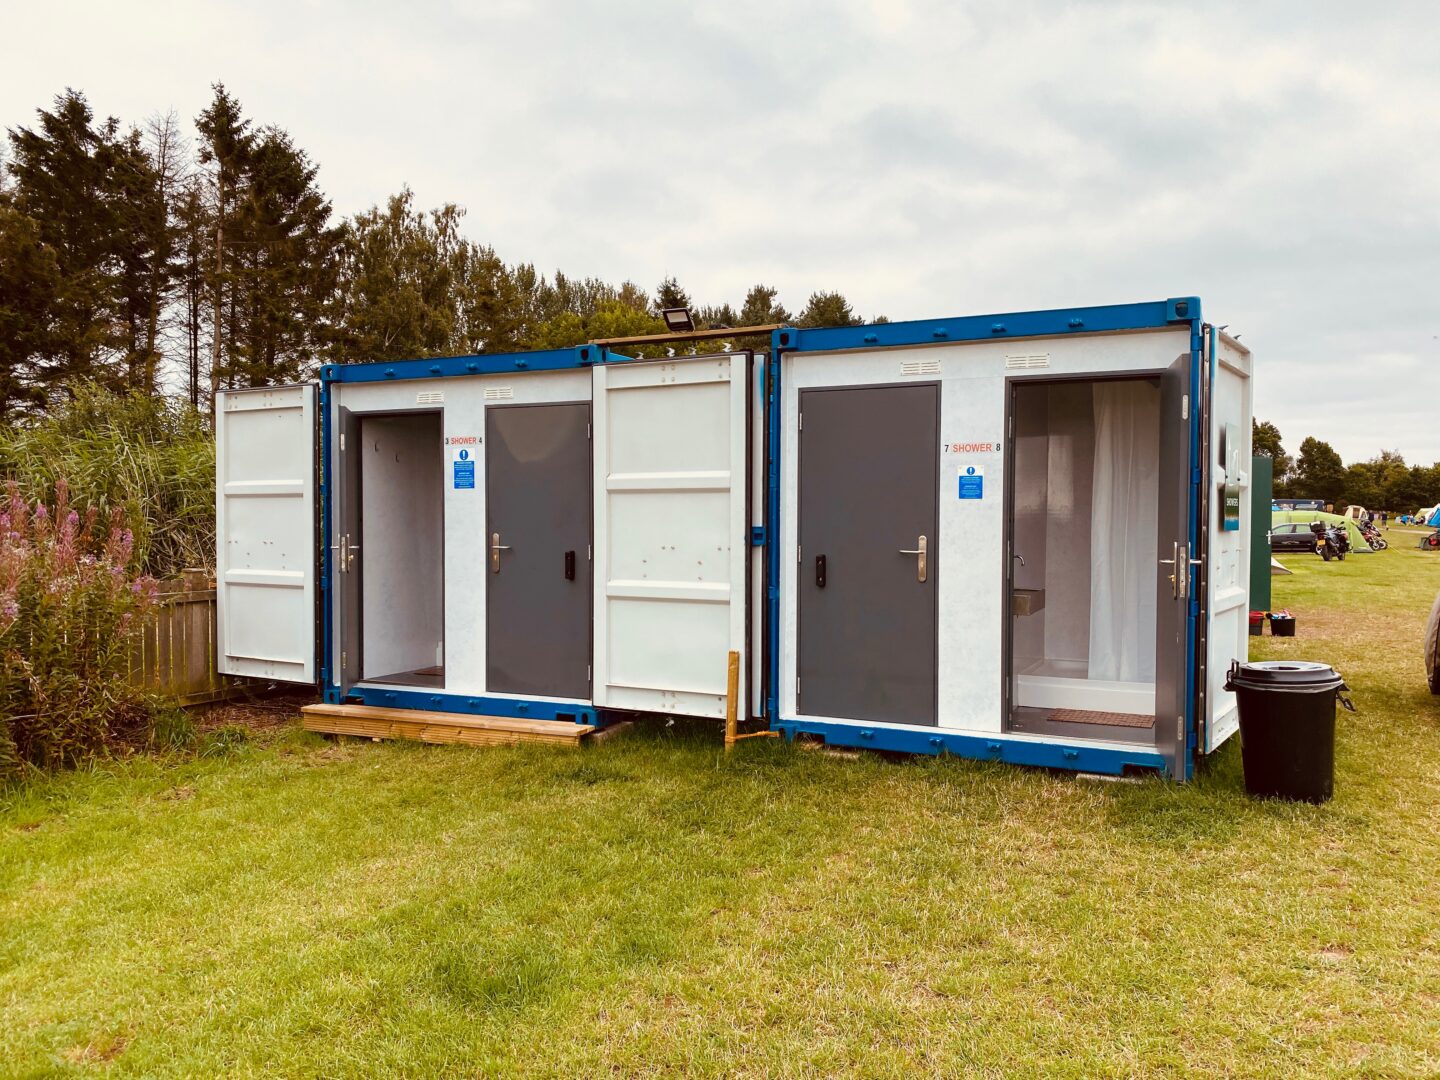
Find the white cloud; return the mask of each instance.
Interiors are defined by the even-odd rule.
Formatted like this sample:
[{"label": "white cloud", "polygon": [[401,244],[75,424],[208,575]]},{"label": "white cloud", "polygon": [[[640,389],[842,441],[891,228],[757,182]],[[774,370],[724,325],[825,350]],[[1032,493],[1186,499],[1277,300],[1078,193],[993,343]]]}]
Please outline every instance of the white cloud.
[{"label": "white cloud", "polygon": [[724,5],[471,3],[343,4],[338,2],[27,6],[6,14],[10,50],[0,74],[0,124],[21,124],[66,85],[85,90],[96,110],[134,121],[172,105],[188,120],[206,104],[209,82],[222,78],[257,120],[285,126],[322,166],[321,181],[342,214],[362,209],[409,183],[424,206],[454,200],[469,207],[468,230],[510,259],[649,286],[674,273],[699,299],[737,301],[756,280],[777,285],[794,308],[815,288],[842,289],[861,312],[906,318],[1202,294],[1209,315],[1242,334],[1257,356],[1257,412],[1278,424],[1293,448],[1306,433],[1329,438],[1349,461],[1397,446],[1411,460],[1440,460],[1440,305],[1432,294],[1440,273],[1440,38],[1429,3],[1287,5],[1045,2],[1026,4],[859,0],[828,8],[742,0]]}]

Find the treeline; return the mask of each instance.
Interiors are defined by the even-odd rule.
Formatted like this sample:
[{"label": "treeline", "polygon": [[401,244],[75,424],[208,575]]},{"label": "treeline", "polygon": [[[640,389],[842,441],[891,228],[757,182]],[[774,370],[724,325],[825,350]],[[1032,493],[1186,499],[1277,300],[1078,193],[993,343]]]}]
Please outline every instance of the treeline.
[{"label": "treeline", "polygon": [[702,325],[716,327],[791,321],[805,327],[863,322],[840,293],[815,293],[795,316],[782,307],[775,289],[756,284],[739,305],[695,306],[679,282],[667,278],[652,295],[634,284],[544,274],[528,263],[505,263],[491,247],[464,237],[460,205],[419,210],[408,188],[369,210],[339,219],[318,183],[318,165],[278,126],[256,124],[224,86],[216,84],[211,102],[188,131],[173,112],[129,128],[113,117],[99,121],[82,93],[68,89],[31,125],[8,129],[8,152],[0,154],[0,421],[47,410],[79,383],[141,393],[172,392],[208,412],[216,388],[263,385],[306,377],[317,364],[569,346],[597,337],[661,332],[660,308],[691,306]]},{"label": "treeline", "polygon": [[1317,498],[1341,508],[1349,504],[1404,513],[1440,503],[1440,461],[1428,467],[1406,464],[1402,455],[1393,451],[1382,451],[1367,461],[1345,465],[1340,455],[1329,443],[1313,437],[1306,437],[1300,444],[1298,455],[1293,457],[1285,451],[1279,429],[1272,422],[1255,420],[1253,427],[1253,451],[1272,458],[1275,482],[1274,492],[1277,497]]}]

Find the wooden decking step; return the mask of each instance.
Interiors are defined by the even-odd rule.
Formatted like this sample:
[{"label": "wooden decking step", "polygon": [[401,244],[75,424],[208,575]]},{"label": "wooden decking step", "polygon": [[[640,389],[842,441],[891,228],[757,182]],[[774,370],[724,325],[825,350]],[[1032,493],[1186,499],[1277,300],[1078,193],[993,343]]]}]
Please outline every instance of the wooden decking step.
[{"label": "wooden decking step", "polygon": [[348,704],[314,704],[302,708],[303,727],[311,731],[373,738],[406,739],[430,743],[476,745],[513,745],[526,742],[578,747],[592,732],[592,727],[571,722],[482,716]]}]

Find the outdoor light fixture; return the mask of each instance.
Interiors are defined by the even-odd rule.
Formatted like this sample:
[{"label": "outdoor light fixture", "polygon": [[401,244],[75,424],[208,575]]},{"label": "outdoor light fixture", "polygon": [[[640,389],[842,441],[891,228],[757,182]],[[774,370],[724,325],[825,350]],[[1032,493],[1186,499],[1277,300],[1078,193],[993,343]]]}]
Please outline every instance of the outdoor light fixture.
[{"label": "outdoor light fixture", "polygon": [[661,315],[667,329],[672,332],[691,332],[695,330],[695,324],[688,308],[682,307],[662,309]]}]

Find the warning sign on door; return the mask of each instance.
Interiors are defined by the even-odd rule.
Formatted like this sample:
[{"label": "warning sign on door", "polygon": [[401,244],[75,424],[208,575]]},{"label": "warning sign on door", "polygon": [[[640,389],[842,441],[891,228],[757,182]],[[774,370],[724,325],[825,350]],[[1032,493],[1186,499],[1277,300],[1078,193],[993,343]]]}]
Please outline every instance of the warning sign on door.
[{"label": "warning sign on door", "polygon": [[452,447],[453,489],[475,489],[475,463],[473,449],[462,447]]},{"label": "warning sign on door", "polygon": [[958,498],[962,500],[979,500],[984,498],[984,467],[975,465],[960,466],[958,478]]}]

